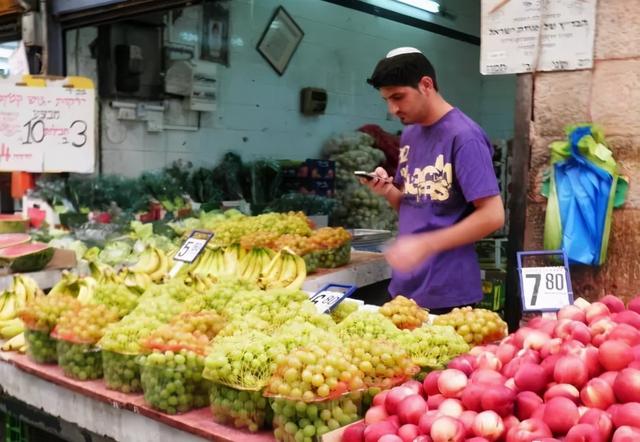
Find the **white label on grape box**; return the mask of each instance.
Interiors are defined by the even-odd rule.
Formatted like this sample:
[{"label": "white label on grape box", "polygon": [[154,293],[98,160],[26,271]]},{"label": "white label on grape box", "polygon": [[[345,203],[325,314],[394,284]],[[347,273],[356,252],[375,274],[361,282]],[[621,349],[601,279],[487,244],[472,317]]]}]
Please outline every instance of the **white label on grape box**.
[{"label": "white label on grape box", "polygon": [[558,310],[567,305],[571,304],[572,301],[568,287],[566,269],[562,266],[552,267],[527,267],[521,268],[523,300],[523,311],[545,311]]},{"label": "white label on grape box", "polygon": [[339,304],[343,300],[352,294],[356,290],[356,286],[350,286],[334,284],[329,284],[316,293],[310,296],[310,301],[316,305],[317,310],[320,314],[325,313],[331,310]]},{"label": "white label on grape box", "polygon": [[181,247],[173,258],[174,260],[189,263],[193,263],[204,249],[209,241],[213,236],[212,232],[193,231]]}]

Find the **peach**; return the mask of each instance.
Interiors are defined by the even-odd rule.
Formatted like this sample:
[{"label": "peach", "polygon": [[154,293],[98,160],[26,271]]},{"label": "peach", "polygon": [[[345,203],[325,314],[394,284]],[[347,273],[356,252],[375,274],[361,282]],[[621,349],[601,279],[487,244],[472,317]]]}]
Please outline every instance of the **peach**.
[{"label": "peach", "polygon": [[626,310],[616,314],[612,317],[613,321],[630,325],[637,329],[640,329],[640,315],[637,311]]},{"label": "peach", "polygon": [[545,369],[540,365],[535,365],[531,363],[526,363],[521,365],[514,375],[515,384],[520,391],[524,391],[541,392],[546,387],[548,380]]},{"label": "peach", "polygon": [[469,410],[476,411],[482,411],[481,403],[481,399],[485,391],[490,387],[484,384],[476,383],[471,383],[463,391],[460,399],[465,408]]},{"label": "peach", "polygon": [[427,400],[428,410],[437,409],[440,405],[446,398],[441,394],[436,394],[428,396]]},{"label": "peach", "polygon": [[507,433],[506,442],[529,442],[547,437],[551,437],[552,435],[550,428],[541,420],[532,418],[521,422],[516,426],[512,427]]},{"label": "peach", "polygon": [[433,441],[434,442],[462,442],[465,438],[465,430],[461,422],[457,419],[447,416],[439,416],[433,423],[430,430],[430,435]]},{"label": "peach", "polygon": [[464,410],[464,408],[461,403],[460,400],[452,398],[448,398],[443,400],[441,404],[439,405],[438,410],[441,414],[455,418],[459,418]]},{"label": "peach", "polygon": [[472,429],[473,423],[478,413],[476,411],[468,410],[464,410],[458,419],[462,422],[466,432],[466,437],[470,437],[473,434]]},{"label": "peach", "polygon": [[390,416],[396,414],[399,403],[406,397],[414,394],[414,392],[409,388],[403,386],[399,386],[391,389],[387,395],[385,401],[385,406],[387,411]]},{"label": "peach", "polygon": [[635,328],[631,325],[622,323],[615,326],[610,332],[607,339],[614,340],[619,340],[624,342],[633,347],[640,344],[640,331]]},{"label": "peach", "polygon": [[462,371],[467,377],[475,370],[476,366],[476,357],[466,354],[457,357],[450,361],[446,368],[452,369],[456,369]]},{"label": "peach", "polygon": [[576,404],[568,398],[560,397],[555,397],[545,404],[545,407],[543,420],[554,434],[566,434],[572,426],[576,425],[580,417]]},{"label": "peach", "polygon": [[562,356],[556,363],[554,370],[554,380],[559,383],[567,383],[573,385],[578,388],[580,388],[588,381],[588,369],[582,360],[576,356]]},{"label": "peach", "polygon": [[605,296],[599,301],[606,305],[610,312],[617,313],[625,310],[626,309],[623,301],[619,298],[611,294]]},{"label": "peach", "polygon": [[593,425],[587,424],[578,424],[574,426],[567,432],[564,442],[605,442],[605,441],[600,434]]},{"label": "peach", "polygon": [[576,403],[578,402],[580,395],[579,390],[574,386],[570,384],[556,384],[549,387],[543,396],[544,401],[547,402],[555,397],[564,397],[569,399]]},{"label": "peach", "polygon": [[483,410],[493,410],[501,416],[507,416],[513,413],[514,402],[516,395],[514,391],[505,386],[497,386],[497,385],[487,389],[481,399],[481,405]]},{"label": "peach", "polygon": [[470,379],[471,383],[476,383],[488,385],[501,385],[506,381],[506,377],[504,376],[498,371],[487,369],[478,369],[471,374]]},{"label": "peach", "polygon": [[623,341],[617,340],[607,340],[600,345],[599,349],[598,360],[605,370],[612,371],[616,371],[621,370],[626,367],[633,359],[633,354],[629,345]]},{"label": "peach", "polygon": [[610,316],[611,312],[606,305],[600,302],[595,302],[588,306],[585,311],[586,319],[587,323],[591,323],[600,318]]},{"label": "peach", "polygon": [[505,430],[504,424],[501,417],[493,411],[489,410],[477,414],[473,423],[472,430],[474,435],[484,437],[490,441],[494,441],[500,438],[503,434]]},{"label": "peach", "polygon": [[432,425],[434,421],[442,415],[440,411],[436,410],[430,410],[423,415],[420,419],[418,425],[419,428],[422,434],[429,434]]},{"label": "peach", "polygon": [[518,350],[516,346],[508,342],[504,342],[499,345],[497,350],[496,355],[500,361],[503,365],[503,366],[512,360],[517,351]]},{"label": "peach", "polygon": [[613,428],[613,423],[610,415],[605,411],[597,409],[589,409],[585,414],[580,417],[579,422],[580,424],[584,423],[589,424],[595,427],[600,434],[602,439],[606,441],[610,439]]},{"label": "peach", "polygon": [[598,409],[605,410],[615,402],[615,398],[613,388],[603,379],[597,378],[593,378],[583,387],[580,393],[580,399],[585,406]]},{"label": "peach", "polygon": [[622,404],[617,407],[614,412],[611,413],[613,422],[616,428],[624,425],[636,427],[640,428],[640,403],[634,402],[627,402],[629,403]]},{"label": "peach", "polygon": [[640,296],[637,296],[629,301],[627,307],[628,310],[633,311],[637,313],[640,313]]},{"label": "peach", "polygon": [[557,314],[558,320],[569,319],[582,322],[586,322],[586,315],[584,311],[574,305],[567,305],[559,310]]},{"label": "peach", "polygon": [[614,382],[616,378],[619,373],[615,371],[608,371],[603,373],[598,377],[604,380],[612,386],[613,386]]},{"label": "peach", "polygon": [[445,369],[441,374],[437,382],[440,393],[446,398],[453,398],[460,397],[468,382],[467,376],[463,371],[456,369]]},{"label": "peach", "polygon": [[401,438],[403,442],[413,442],[416,437],[420,434],[420,430],[418,426],[413,424],[406,424],[402,426],[397,430],[397,435]]},{"label": "peach", "polygon": [[519,420],[524,420],[530,418],[533,414],[536,409],[540,407],[543,403],[542,398],[535,393],[530,391],[523,391],[516,396],[515,413]]},{"label": "peach", "polygon": [[442,370],[436,370],[428,373],[423,382],[423,386],[424,394],[428,396],[434,395],[440,393],[438,389],[438,379],[442,372]]},{"label": "peach", "polygon": [[640,440],[640,428],[629,426],[622,426],[617,428],[612,438],[612,442],[636,442]]},{"label": "peach", "polygon": [[640,402],[640,370],[632,368],[628,368],[621,371],[616,377],[613,383],[613,392],[620,403],[630,402]]}]

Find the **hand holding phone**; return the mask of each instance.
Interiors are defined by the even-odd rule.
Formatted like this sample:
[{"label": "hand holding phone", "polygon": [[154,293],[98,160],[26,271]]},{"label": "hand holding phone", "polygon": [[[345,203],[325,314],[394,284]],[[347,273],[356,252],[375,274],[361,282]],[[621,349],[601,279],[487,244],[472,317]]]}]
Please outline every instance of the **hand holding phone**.
[{"label": "hand holding phone", "polygon": [[358,171],[354,171],[353,174],[360,178],[364,178],[365,180],[370,181],[376,178],[381,181],[384,182],[391,183],[391,179],[389,178],[384,178],[372,172]]}]

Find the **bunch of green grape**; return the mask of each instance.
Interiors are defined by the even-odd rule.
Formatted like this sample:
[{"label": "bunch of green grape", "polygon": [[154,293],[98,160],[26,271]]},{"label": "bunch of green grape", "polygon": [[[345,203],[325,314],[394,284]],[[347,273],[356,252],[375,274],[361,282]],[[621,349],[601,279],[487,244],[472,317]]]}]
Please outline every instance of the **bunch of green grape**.
[{"label": "bunch of green grape", "polygon": [[141,296],[140,302],[143,302],[149,299],[157,298],[159,296],[167,296],[178,302],[184,302],[198,293],[195,288],[185,283],[184,279],[178,278],[174,278],[163,284],[152,285]]},{"label": "bunch of green grape", "polygon": [[217,336],[219,338],[227,336],[241,335],[255,331],[265,333],[269,333],[273,330],[273,326],[266,321],[263,320],[254,314],[249,314],[237,318],[227,323]]},{"label": "bunch of green grape", "polygon": [[27,347],[27,355],[30,359],[39,364],[56,363],[57,361],[57,357],[56,340],[50,337],[49,332],[42,331],[26,328],[24,332],[25,340]]},{"label": "bunch of green grape", "polygon": [[469,351],[469,346],[461,336],[450,326],[428,325],[423,326],[410,331],[404,329],[396,341],[408,352],[414,363],[426,370],[443,368],[450,360],[459,355]]},{"label": "bunch of green grape", "polygon": [[303,236],[308,236],[312,233],[309,221],[302,212],[278,213],[274,212],[252,217],[246,217],[224,221],[216,225],[215,232],[214,243],[218,245],[228,245],[240,243],[244,236],[255,232],[269,232],[279,234],[295,234]]},{"label": "bunch of green grape", "polygon": [[350,355],[341,345],[337,346],[332,341],[320,341],[295,350],[286,355],[278,358],[276,371],[269,381],[266,391],[269,396],[281,397],[308,402],[327,399],[351,391],[359,391],[365,387],[362,371],[350,361]]},{"label": "bunch of green grape", "polygon": [[131,290],[124,284],[112,282],[102,283],[98,285],[93,295],[92,302],[105,305],[115,309],[120,317],[123,317],[132,311],[138,304],[139,300],[139,296],[138,292]]},{"label": "bunch of green grape", "polygon": [[140,360],[141,372],[141,381],[145,401],[154,408],[169,414],[174,414],[188,411],[194,408],[200,408],[209,405],[209,391],[212,383],[201,376],[204,366],[204,358],[196,353],[186,350],[176,352],[169,351],[165,352],[155,351],[148,355],[142,356]]},{"label": "bunch of green grape", "polygon": [[100,350],[92,345],[88,344],[78,344],[62,340],[58,340],[57,346],[58,363],[62,369],[65,376],[84,381],[87,380],[99,379],[103,376],[102,355]]},{"label": "bunch of green grape", "polygon": [[247,291],[259,290],[257,284],[243,279],[233,278],[221,278],[211,289],[204,293],[198,293],[188,298],[185,303],[185,308],[189,311],[212,310],[219,312],[224,312],[226,306],[233,300],[235,304],[235,299],[238,294]]},{"label": "bunch of green grape", "polygon": [[249,313],[253,314],[276,327],[295,317],[297,312],[300,310],[303,302],[308,301],[308,296],[305,292],[282,289],[273,289],[265,291],[248,291],[237,293],[234,302],[228,304],[224,310],[224,315],[228,318],[232,319],[241,317]]},{"label": "bunch of green grape", "polygon": [[[319,327],[307,321],[303,318],[297,318],[288,322],[276,330],[272,336],[285,346],[287,352],[306,346],[314,342],[325,341],[330,342],[337,347],[343,345],[338,336],[325,328]],[[326,317],[330,322],[332,320],[326,315],[317,315]]]},{"label": "bunch of green grape", "polygon": [[413,363],[411,358],[405,349],[393,342],[382,339],[371,339],[355,337],[346,342],[346,348],[350,352],[351,362],[363,372],[364,376],[363,380],[367,387],[379,387],[383,389],[387,389],[410,378],[419,371],[418,367]]},{"label": "bunch of green grape", "polygon": [[274,436],[277,441],[290,442],[312,442],[328,432],[349,424],[361,418],[359,409],[360,401],[358,395],[347,395],[338,399],[313,403],[306,403],[302,401],[293,401],[280,398],[274,399],[271,404],[274,414]]},{"label": "bunch of green grape", "polygon": [[66,311],[80,308],[81,304],[76,298],[68,295],[52,295],[48,296],[39,296],[32,299],[18,314],[28,329],[43,331],[48,333],[54,328],[62,314]]},{"label": "bunch of green grape", "polygon": [[333,319],[335,323],[339,323],[343,321],[347,317],[354,312],[358,311],[359,307],[357,302],[353,300],[349,299],[345,299],[337,305],[331,312],[330,314]]},{"label": "bunch of green grape", "polygon": [[212,342],[205,360],[204,377],[218,383],[236,388],[258,390],[264,387],[277,366],[277,362],[286,352],[284,346],[273,337],[257,331],[253,331],[233,336],[216,337]]},{"label": "bunch of green grape", "polygon": [[264,398],[261,391],[241,390],[215,383],[211,386],[210,397],[210,404],[214,422],[226,425],[232,425],[236,428],[247,428],[250,432],[255,432],[263,428],[266,423],[270,423],[272,416],[272,412],[268,400]]},{"label": "bunch of green grape", "polygon": [[424,324],[428,317],[428,311],[422,308],[412,299],[407,298],[401,295],[398,295],[388,302],[382,305],[379,310],[380,313],[390,319],[399,329],[413,329],[419,327]]},{"label": "bunch of green grape", "polygon": [[136,393],[142,391],[140,375],[140,367],[137,360],[138,356],[134,355],[124,354],[103,350],[102,354],[104,378],[107,388],[125,393]]},{"label": "bunch of green grape", "polygon": [[158,294],[158,296],[150,297],[147,291],[140,300],[137,307],[127,316],[129,317],[146,318],[152,318],[164,323],[168,322],[175,316],[186,310],[185,304],[175,299],[167,293]]},{"label": "bunch of green grape", "polygon": [[500,340],[508,334],[507,325],[500,317],[497,313],[489,310],[468,307],[454,309],[449,313],[437,317],[434,321],[434,325],[448,325],[454,327],[457,333],[461,335],[466,342],[470,345],[481,345]]},{"label": "bunch of green grape", "polygon": [[364,311],[363,310],[352,313],[337,325],[337,332],[343,340],[347,340],[353,337],[360,337],[370,339],[375,339],[380,338],[392,340],[400,334],[400,330],[393,324],[393,322],[378,312]]},{"label": "bunch of green grape", "polygon": [[62,313],[52,334],[56,338],[78,343],[95,344],[101,339],[107,326],[118,321],[119,317],[117,310],[102,304],[85,304],[74,310],[68,310]]},{"label": "bunch of green grape", "polygon": [[140,342],[163,324],[161,321],[152,316],[134,315],[128,315],[119,322],[111,324],[105,329],[104,334],[97,345],[104,350],[116,353],[135,355],[141,352]]}]

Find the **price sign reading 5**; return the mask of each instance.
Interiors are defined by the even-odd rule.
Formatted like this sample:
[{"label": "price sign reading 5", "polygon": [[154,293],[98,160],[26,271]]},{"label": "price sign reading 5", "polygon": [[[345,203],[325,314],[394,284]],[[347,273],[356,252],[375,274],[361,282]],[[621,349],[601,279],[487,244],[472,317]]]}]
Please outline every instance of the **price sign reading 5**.
[{"label": "price sign reading 5", "polygon": [[209,241],[213,236],[212,232],[193,231],[172,259],[188,263],[193,263],[204,249]]},{"label": "price sign reading 5", "polygon": [[560,266],[556,267],[526,267],[521,269],[523,300],[523,311],[530,311],[538,310],[543,311],[558,310],[563,307],[572,303],[567,282],[567,276],[565,267]]},{"label": "price sign reading 5", "polygon": [[310,296],[310,300],[314,305],[315,303],[318,313],[324,313],[333,309],[343,300],[352,294],[356,290],[356,286],[336,284],[329,284],[316,293]]}]

